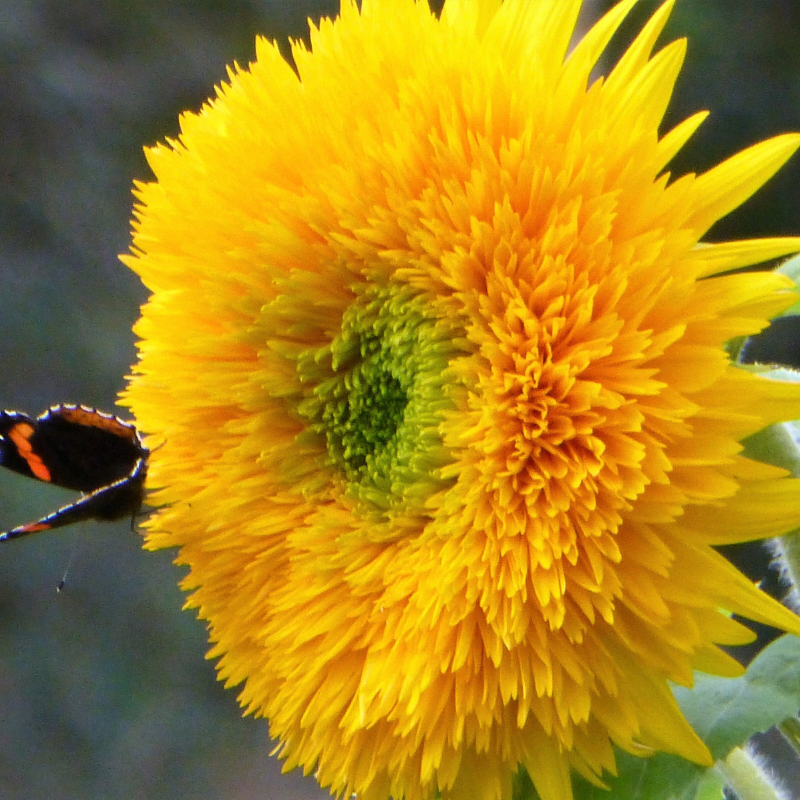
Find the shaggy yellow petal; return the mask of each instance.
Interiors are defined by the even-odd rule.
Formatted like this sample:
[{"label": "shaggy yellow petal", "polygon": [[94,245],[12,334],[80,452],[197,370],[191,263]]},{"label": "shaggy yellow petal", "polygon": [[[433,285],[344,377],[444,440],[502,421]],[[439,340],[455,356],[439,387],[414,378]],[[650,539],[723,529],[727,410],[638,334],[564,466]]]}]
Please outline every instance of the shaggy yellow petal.
[{"label": "shaggy yellow petal", "polygon": [[702,277],[769,261],[797,252],[800,247],[800,237],[783,237],[757,240],[750,240],[727,242],[703,245],[695,251],[696,258],[703,262],[700,273]]},{"label": "shaggy yellow petal", "polygon": [[478,39],[482,38],[487,28],[492,21],[502,5],[502,0],[452,0],[443,8],[441,17],[442,23],[457,29],[473,32]]},{"label": "shaggy yellow petal", "polygon": [[597,22],[576,45],[566,60],[563,69],[563,76],[571,75],[576,72],[583,76],[584,83],[602,55],[612,37],[638,0],[624,0],[618,3]]},{"label": "shaggy yellow petal", "polygon": [[699,235],[703,235],[717,220],[743,203],[794,154],[800,144],[800,134],[786,134],[755,145],[733,156],[699,177],[692,188],[696,198],[689,220]]},{"label": "shaggy yellow petal", "polygon": [[133,250],[124,259],[152,292],[138,323],[139,359],[125,396],[150,444],[148,548],[178,547],[190,605],[207,622],[219,673],[248,712],[268,717],[286,768],[301,767],[338,795],[370,800],[509,799],[517,770],[526,768],[542,800],[572,800],[571,769],[601,788],[615,770],[614,746],[644,757],[663,750],[708,765],[709,751],[682,716],[668,686],[692,683],[694,669],[731,677],[740,667],[721,647],[749,642],[752,633],[729,613],[800,633],[798,618],[762,593],[712,548],[800,527],[800,481],[743,457],[741,440],[774,422],[800,417],[800,387],[748,374],[729,362],[725,342],[760,331],[795,298],[784,276],[730,271],[800,251],[800,238],[704,244],[704,232],[765,182],[800,144],[792,134],[754,146],[704,174],[674,178],[664,171],[706,116],[700,112],[661,136],[659,129],[684,57],[683,41],[655,50],[673,2],[659,8],[607,79],[591,77],[604,49],[636,0],[619,2],[568,53],[579,0],[447,0],[441,19],[414,0],[345,0],[339,16],[311,29],[311,46],[294,45],[295,72],[264,39],[248,69],[236,68],[201,112],[182,116],[180,137],[147,151],[155,181],[136,185]]},{"label": "shaggy yellow petal", "polygon": [[539,80],[548,86],[558,79],[583,0],[542,0],[532,3],[527,0],[505,0],[488,29],[484,38],[485,49],[495,52],[506,51],[521,62],[532,62],[536,64]]},{"label": "shaggy yellow petal", "polygon": [[[664,28],[674,5],[674,0],[667,0],[650,19],[612,71],[607,83],[612,86],[616,84],[625,86],[638,78],[639,73],[647,70],[653,48]],[[624,8],[626,12],[631,8],[633,4],[621,3],[617,7]]]}]

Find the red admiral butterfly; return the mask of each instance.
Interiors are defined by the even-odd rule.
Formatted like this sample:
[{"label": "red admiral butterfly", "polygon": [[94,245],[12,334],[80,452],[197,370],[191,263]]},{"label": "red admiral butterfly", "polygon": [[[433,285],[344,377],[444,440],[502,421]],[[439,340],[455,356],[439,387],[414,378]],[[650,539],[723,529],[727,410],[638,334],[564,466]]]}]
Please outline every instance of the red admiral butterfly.
[{"label": "red admiral butterfly", "polygon": [[14,411],[0,411],[0,465],[26,476],[84,493],[82,497],[37,521],[16,527],[0,535],[1,541],[90,519],[113,520],[135,515],[142,505],[149,450],[145,447],[135,426],[116,417],[81,405],[61,404],[52,407],[36,418]]}]

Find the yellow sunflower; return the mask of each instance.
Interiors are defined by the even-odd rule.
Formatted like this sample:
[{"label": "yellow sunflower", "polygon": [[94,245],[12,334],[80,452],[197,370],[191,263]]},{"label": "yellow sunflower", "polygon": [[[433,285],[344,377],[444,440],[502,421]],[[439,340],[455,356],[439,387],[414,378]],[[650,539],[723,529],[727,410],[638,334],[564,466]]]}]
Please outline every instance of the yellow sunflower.
[{"label": "yellow sunflower", "polygon": [[710,753],[680,714],[667,681],[690,685],[695,668],[719,675],[739,674],[739,665],[718,647],[752,639],[729,612],[800,633],[799,619],[755,588],[711,546],[776,535],[800,523],[800,485],[779,469],[742,458],[740,440],[776,421],[800,417],[800,388],[747,374],[730,363],[723,343],[757,331],[794,300],[788,279],[769,273],[724,274],[800,250],[800,238],[700,244],[710,226],[762,186],[800,144],[798,135],[780,136],[750,148],[700,176],[671,178],[665,167],[703,121],[702,112],[660,136],[658,129],[683,60],[683,40],[652,53],[673,4],[662,5],[605,80],[591,78],[598,59],[635,0],[615,6],[567,55],[581,0],[447,0],[441,18],[411,0],[345,0],[339,16],[311,31],[311,49],[295,44],[296,73],[264,39],[250,68],[236,70],[201,112],[182,116],[180,138],[147,151],[157,181],[138,185],[132,254],[124,259],[152,292],[138,325],[140,358],[124,397],[151,443],[150,502],[161,508],[147,523],[149,548],[179,547],[192,607],[207,621],[221,680],[240,689],[246,711],[268,717],[288,769],[299,765],[338,795],[357,793],[360,800],[506,798],[521,764],[544,800],[568,800],[571,768],[597,783],[615,766],[612,744],[641,756],[663,750],[706,764]]}]

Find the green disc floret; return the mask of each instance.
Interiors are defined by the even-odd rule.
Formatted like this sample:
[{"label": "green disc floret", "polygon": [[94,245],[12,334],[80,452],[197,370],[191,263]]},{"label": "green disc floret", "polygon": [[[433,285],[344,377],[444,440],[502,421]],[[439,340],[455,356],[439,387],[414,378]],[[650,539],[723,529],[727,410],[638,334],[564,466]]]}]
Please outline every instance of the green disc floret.
[{"label": "green disc floret", "polygon": [[340,332],[328,347],[305,352],[298,359],[299,377],[310,389],[297,408],[312,432],[324,438],[328,465],[342,476],[348,496],[382,515],[401,504],[405,512],[422,509],[427,498],[445,484],[439,472],[451,459],[441,440],[440,425],[453,404],[445,389],[450,361],[464,352],[463,331],[453,319],[440,317],[433,306],[407,285],[366,289],[344,313]]},{"label": "green disc floret", "polygon": [[332,460],[340,466],[350,475],[354,475],[367,464],[367,458],[383,448],[390,442],[403,422],[408,396],[401,382],[392,372],[391,366],[379,350],[370,354],[354,368],[346,381],[339,381],[334,390],[334,395],[325,405],[322,418],[328,440],[328,450]]}]

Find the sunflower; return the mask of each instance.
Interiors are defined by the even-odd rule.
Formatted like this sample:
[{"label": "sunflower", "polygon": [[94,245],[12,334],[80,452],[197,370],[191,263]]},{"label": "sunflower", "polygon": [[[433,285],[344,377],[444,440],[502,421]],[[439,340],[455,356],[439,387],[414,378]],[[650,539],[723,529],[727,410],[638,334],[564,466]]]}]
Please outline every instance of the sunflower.
[{"label": "sunflower", "polygon": [[719,647],[753,639],[732,613],[800,634],[799,619],[757,589],[712,547],[771,536],[800,524],[800,485],[781,470],[743,457],[741,440],[773,422],[800,417],[800,388],[745,372],[730,362],[724,343],[759,331],[794,299],[789,279],[775,273],[730,271],[800,250],[795,237],[701,244],[711,224],[743,202],[791,156],[800,137],[786,134],[751,147],[703,174],[672,178],[665,168],[706,116],[698,113],[660,136],[658,130],[684,57],[683,40],[653,51],[673,4],[661,6],[606,78],[591,77],[601,53],[636,0],[620,2],[567,54],[581,0],[447,0],[441,18],[414,0],[343,0],[339,16],[311,29],[311,48],[294,44],[296,71],[263,39],[249,69],[237,68],[200,113],[182,115],[180,137],[147,151],[155,182],[137,184],[132,254],[123,258],[152,292],[136,328],[140,357],[124,397],[151,443],[149,548],[178,547],[191,607],[207,622],[221,681],[239,687],[246,711],[268,717],[287,769],[301,766],[338,795],[356,793],[361,800],[508,798],[517,769],[526,768],[543,800],[569,800],[571,768],[597,784],[616,768],[612,745],[641,756],[664,750],[705,765],[711,756],[676,706],[668,681],[690,686],[694,669],[723,676],[740,674],[739,665]]}]

